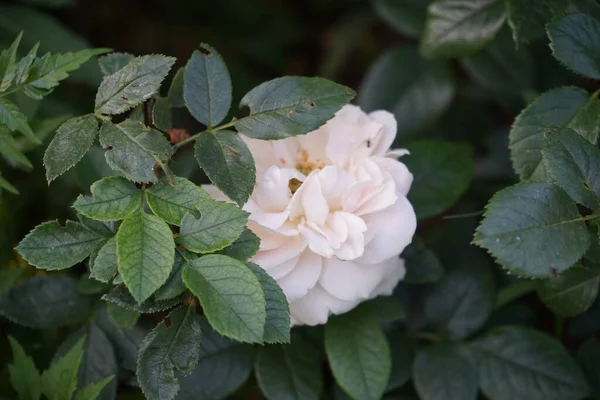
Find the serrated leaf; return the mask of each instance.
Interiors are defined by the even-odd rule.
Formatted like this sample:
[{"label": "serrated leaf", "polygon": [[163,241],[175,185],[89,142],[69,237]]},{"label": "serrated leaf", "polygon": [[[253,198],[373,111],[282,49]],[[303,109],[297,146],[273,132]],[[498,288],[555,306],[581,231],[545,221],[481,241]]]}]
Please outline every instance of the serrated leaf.
[{"label": "serrated leaf", "polygon": [[418,37],[423,33],[427,11],[427,7],[431,0],[374,0],[374,8],[377,13],[382,19],[399,32],[412,37]]},{"label": "serrated leaf", "polygon": [[[589,393],[589,387],[578,366],[559,342],[545,334],[528,328],[512,326],[505,326],[491,331],[485,336],[474,341],[471,347],[476,357],[480,380],[480,385],[485,395],[496,400],[509,400],[517,398],[542,398],[546,400],[573,400],[587,397]],[[499,375],[507,379],[498,379]]]},{"label": "serrated leaf", "polygon": [[32,358],[26,354],[23,348],[16,339],[10,336],[8,338],[12,352],[13,357],[13,361],[8,367],[10,382],[15,391],[19,394],[19,398],[23,400],[38,400],[41,396],[41,376]]},{"label": "serrated leaf", "polygon": [[4,125],[13,132],[18,131],[21,133],[31,141],[36,144],[41,144],[41,142],[33,132],[27,121],[26,116],[20,111],[16,105],[5,98],[0,98],[0,125]]},{"label": "serrated leaf", "polygon": [[37,51],[39,47],[39,43],[36,43],[30,50],[25,57],[21,58],[17,63],[14,69],[13,74],[12,84],[15,86],[19,86],[27,81],[31,72],[31,67],[33,63],[36,59]]},{"label": "serrated leaf", "polygon": [[455,57],[465,56],[477,52],[487,44],[496,34],[504,23],[506,17],[504,7],[504,1],[498,0],[436,0],[429,5],[426,24],[425,32],[420,44],[420,50],[423,55],[430,58]]},{"label": "serrated leaf", "polygon": [[185,68],[183,67],[178,69],[178,70],[174,76],[168,91],[168,102],[170,107],[174,108],[185,107],[185,103],[183,91],[184,83],[184,74]]},{"label": "serrated leaf", "polygon": [[159,182],[153,169],[156,163],[161,165],[171,157],[171,146],[164,136],[158,131],[147,127],[141,123],[128,119],[117,125],[108,122],[103,124],[100,130],[100,143],[105,151],[106,160],[110,167],[124,177],[135,182]]},{"label": "serrated leaf", "polygon": [[565,272],[555,279],[552,279],[541,282],[538,288],[538,294],[543,303],[556,314],[565,317],[571,317],[583,313],[592,305],[598,294],[600,279],[600,266],[593,266],[575,265],[574,267]]},{"label": "serrated leaf", "polygon": [[506,10],[508,19],[508,23],[512,30],[514,40],[517,45],[526,44],[535,39],[539,38],[545,34],[545,25],[566,9],[569,1],[563,0],[548,0],[539,2],[533,1],[511,0],[506,0]]},{"label": "serrated leaf", "polygon": [[166,179],[146,191],[146,198],[149,206],[155,214],[170,224],[180,226],[183,218],[187,212],[196,216],[200,215],[196,207],[203,201],[210,198],[206,191],[192,182],[182,177],[176,177],[171,185]]},{"label": "serrated leaf", "polygon": [[15,66],[18,48],[22,38],[24,32],[20,32],[12,43],[7,49],[3,50],[0,54],[0,93],[6,90],[10,84],[10,79],[12,79],[12,74],[7,73]]},{"label": "serrated leaf", "polygon": [[600,206],[600,150],[594,145],[569,128],[545,128],[544,135],[542,153],[546,168],[559,186],[568,193],[573,200],[593,210]]},{"label": "serrated leaf", "polygon": [[94,382],[87,385],[83,388],[78,391],[76,395],[76,400],[97,400],[99,399],[103,389],[110,383],[114,380],[114,376],[110,376],[98,382]]},{"label": "serrated leaf", "polygon": [[478,384],[477,371],[461,353],[457,345],[445,345],[441,344],[420,350],[415,360],[413,368],[413,376],[416,389],[421,399],[434,400],[458,399],[465,400],[477,400]]},{"label": "serrated leaf", "polygon": [[566,126],[574,128],[578,133],[594,143],[598,135],[598,117],[600,110],[600,103],[595,95],[590,97],[585,90],[574,87],[564,87],[545,92],[519,114],[512,126],[509,136],[509,147],[514,168],[522,180],[545,180],[549,177],[542,161],[542,127],[551,126]]},{"label": "serrated leaf", "polygon": [[200,135],[196,142],[195,149],[195,155],[196,159],[209,178],[224,194],[237,203],[240,207],[244,205],[252,193],[256,180],[256,172],[254,160],[247,146],[237,133],[226,131],[220,131],[216,133],[206,132]]},{"label": "serrated leaf", "polygon": [[65,122],[59,127],[55,136],[49,145],[44,155],[44,165],[46,169],[46,178],[49,183],[77,164],[89,150],[93,144],[98,134],[98,123],[96,119],[93,115],[89,114],[84,116],[72,118]]},{"label": "serrated leaf", "polygon": [[99,58],[98,59],[98,63],[101,71],[104,76],[110,75],[116,72],[131,62],[135,57],[134,55],[127,53],[112,53]]},{"label": "serrated leaf", "polygon": [[300,335],[294,335],[293,339],[290,344],[268,345],[259,348],[256,360],[255,371],[258,384],[268,400],[288,399],[319,400],[323,389],[322,364],[318,350],[310,340]]},{"label": "serrated leaf", "polygon": [[193,117],[208,127],[213,127],[219,124],[226,117],[232,103],[232,88],[231,79],[226,65],[219,53],[209,45],[202,43],[199,50],[194,51],[184,70],[184,81],[183,92],[185,104]]},{"label": "serrated leaf", "polygon": [[200,356],[199,363],[191,374],[186,376],[178,375],[180,390],[176,400],[210,400],[227,398],[231,394],[247,380],[251,373],[254,361],[254,346],[232,341],[216,333],[203,318],[201,324],[203,336],[200,345]]},{"label": "serrated leaf", "polygon": [[262,343],[265,327],[267,305],[261,284],[256,276],[246,265],[239,261],[223,255],[208,255],[192,261],[184,270],[182,275],[184,283],[193,294],[198,297],[208,320],[213,328],[218,332],[237,341],[253,343]]},{"label": "serrated leaf", "polygon": [[63,357],[53,363],[42,375],[42,391],[49,399],[70,399],[77,388],[77,376],[79,367],[82,357],[85,338],[81,338],[75,344]]},{"label": "serrated leaf", "polygon": [[244,212],[235,205],[210,199],[205,199],[196,206],[201,215],[199,219],[195,218],[192,214],[186,213],[181,223],[181,227],[177,242],[188,250],[199,253],[208,253],[220,250],[231,244],[238,239],[244,230],[248,217],[248,213]]},{"label": "serrated leaf", "polygon": [[417,135],[430,126],[440,117],[451,103],[455,90],[454,76],[450,64],[444,61],[431,61],[423,59],[414,47],[403,46],[386,52],[379,57],[371,66],[361,84],[358,101],[361,108],[367,112],[385,109],[393,113],[398,124],[398,137],[406,138]]},{"label": "serrated leaf", "polygon": [[159,130],[166,131],[173,128],[172,115],[170,107],[169,107],[167,98],[161,97],[156,99],[152,108],[152,122]]},{"label": "serrated leaf", "polygon": [[600,79],[600,43],[597,39],[600,34],[600,22],[590,15],[581,13],[582,14],[570,14],[549,25],[547,29],[550,40],[550,46],[555,57],[568,68],[587,77],[594,79]]},{"label": "serrated leaf", "polygon": [[166,223],[158,217],[142,212],[128,216],[122,223],[117,233],[116,237],[118,264],[118,271],[128,289],[139,304],[149,298],[168,278],[174,263],[174,242],[172,232]]},{"label": "serrated leaf", "polygon": [[138,381],[146,397],[150,400],[174,400],[179,389],[179,383],[174,373],[175,368],[186,374],[192,372],[199,359],[199,346],[202,336],[201,326],[193,306],[189,307],[182,307],[170,313],[168,317],[155,327],[142,344],[140,349],[137,372]]},{"label": "serrated leaf", "polygon": [[384,334],[374,319],[367,314],[356,311],[330,318],[325,328],[325,348],[330,366],[336,381],[351,397],[365,400],[382,398],[391,372],[391,358],[390,347]]},{"label": "serrated leaf", "polygon": [[406,271],[403,281],[408,284],[421,284],[437,282],[444,274],[444,269],[438,258],[433,251],[425,247],[422,239],[418,237],[414,237],[410,245],[403,250],[402,257],[404,258]]},{"label": "serrated leaf", "polygon": [[474,156],[471,147],[466,144],[446,142],[435,140],[423,140],[410,143],[407,147],[410,152],[410,156],[406,156],[402,160],[413,174],[414,178],[408,197],[415,210],[418,219],[432,217],[445,211],[450,207],[461,197],[468,187],[472,179],[474,164]]},{"label": "serrated leaf", "polygon": [[1,315],[18,324],[33,328],[45,329],[75,324],[88,318],[92,311],[90,298],[79,293],[76,288],[77,280],[67,276],[51,276],[34,277],[14,286],[8,290],[0,293],[0,315]]},{"label": "serrated leaf", "polygon": [[116,237],[112,237],[100,248],[94,260],[90,273],[90,277],[102,282],[107,283],[118,273],[117,268],[117,256]]},{"label": "serrated leaf", "polygon": [[106,306],[107,313],[113,322],[118,326],[123,329],[133,329],[135,326],[140,316],[140,313],[134,310],[128,309],[120,306],[114,303],[109,302]]},{"label": "serrated leaf", "polygon": [[[588,232],[574,202],[557,186],[547,183],[524,183],[507,188],[496,193],[486,207],[485,217],[475,234],[474,243],[488,250],[497,260],[502,265],[511,272],[520,276],[535,278],[551,277],[569,268],[581,258],[589,246]],[[530,255],[536,253],[536,258]]]},{"label": "serrated leaf", "polygon": [[29,233],[19,244],[16,249],[27,262],[41,269],[54,270],[68,268],[82,261],[89,256],[96,247],[102,242],[103,238],[79,223],[68,220],[63,228],[57,221],[41,223]]},{"label": "serrated leaf", "polygon": [[128,309],[143,313],[155,313],[172,308],[177,305],[182,303],[183,299],[181,296],[165,300],[155,300],[151,298],[140,304],[133,297],[124,285],[118,285],[113,290],[102,296],[102,299]]},{"label": "serrated leaf", "polygon": [[136,185],[120,177],[108,177],[96,182],[90,187],[92,197],[80,195],[73,204],[73,208],[79,213],[96,220],[103,221],[113,221],[120,220],[131,214],[140,206],[142,198],[142,191],[137,188]]},{"label": "serrated leaf", "polygon": [[[186,252],[178,249],[175,254],[175,261],[169,277],[164,285],[159,288],[155,293],[154,298],[159,301],[172,299],[182,294],[187,290],[182,280],[182,272],[185,266],[188,265],[189,261],[195,258],[193,253]],[[186,257],[182,256],[183,253]]]},{"label": "serrated leaf", "polygon": [[259,266],[250,262],[245,263],[255,275],[261,285],[266,302],[266,320],[264,329],[263,340],[266,343],[290,343],[290,331],[291,325],[289,307],[286,296],[275,280],[263,269]]},{"label": "serrated leaf", "polygon": [[120,114],[128,110],[150,98],[153,94],[157,92],[160,86],[176,59],[160,55],[145,55],[147,56],[136,57],[125,66],[112,74],[105,77],[97,91],[95,105],[95,112],[110,115]]},{"label": "serrated leaf", "polygon": [[240,107],[250,107],[250,115],[235,121],[235,128],[241,133],[252,138],[270,140],[282,139],[311,132],[333,117],[336,112],[344,105],[354,98],[355,92],[349,88],[322,78],[316,78],[289,76],[275,79],[264,83],[254,88],[241,99]]},{"label": "serrated leaf", "polygon": [[221,254],[243,261],[247,260],[258,252],[260,244],[260,238],[248,228],[244,228],[242,234],[230,245],[221,250]]}]

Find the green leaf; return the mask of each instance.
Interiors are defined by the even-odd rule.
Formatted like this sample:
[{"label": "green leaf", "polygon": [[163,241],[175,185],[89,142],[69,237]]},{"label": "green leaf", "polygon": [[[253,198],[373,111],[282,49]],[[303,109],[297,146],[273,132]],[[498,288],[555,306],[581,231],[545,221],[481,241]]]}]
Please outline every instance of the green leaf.
[{"label": "green leaf", "polygon": [[382,398],[391,372],[391,358],[390,347],[384,334],[374,319],[367,314],[354,311],[349,313],[330,318],[325,328],[325,348],[330,366],[336,381],[351,397],[365,400]]},{"label": "green leaf", "polygon": [[538,294],[543,303],[556,314],[565,317],[572,317],[582,313],[592,305],[598,294],[600,279],[600,266],[590,266],[577,265],[562,274],[557,278],[540,282],[538,289]]},{"label": "green leaf", "polygon": [[260,240],[257,235],[253,233],[250,229],[244,228],[242,234],[230,245],[221,250],[221,254],[243,261],[245,261],[255,255],[259,249],[260,244]]},{"label": "green leaf", "polygon": [[593,336],[580,346],[576,353],[576,359],[588,381],[591,387],[591,398],[595,400],[600,399],[600,342]]},{"label": "green leaf", "polygon": [[155,300],[151,298],[139,304],[133,297],[124,285],[119,285],[103,296],[102,299],[128,309],[143,313],[157,313],[171,308],[183,302],[182,296],[165,300]]},{"label": "green leaf", "polygon": [[27,170],[31,170],[33,166],[29,160],[22,152],[16,141],[10,133],[8,129],[4,128],[0,128],[0,154],[11,164],[26,168]]},{"label": "green leaf", "polygon": [[121,328],[126,329],[133,329],[135,326],[140,316],[139,312],[122,307],[114,303],[107,303],[106,308],[109,316],[115,324]]},{"label": "green leaf", "polygon": [[400,33],[413,37],[419,37],[424,31],[427,8],[431,0],[374,0],[374,7],[377,14],[386,22]]},{"label": "green leaf", "polygon": [[568,4],[568,0],[547,0],[539,2],[533,1],[511,0],[506,0],[506,10],[508,19],[508,23],[512,30],[514,40],[517,45],[528,43],[533,40],[545,35],[545,25],[565,10]]},{"label": "green leaf", "polygon": [[251,262],[246,262],[247,267],[253,272],[261,285],[266,302],[266,320],[263,337],[263,341],[267,343],[290,343],[290,331],[291,325],[289,307],[286,296],[275,280],[261,267]]},{"label": "green leaf", "polygon": [[267,305],[261,284],[258,279],[250,269],[241,262],[230,257],[219,255],[208,255],[192,261],[184,270],[182,275],[184,283],[193,294],[198,297],[208,320],[214,329],[223,335],[242,342],[257,343],[262,343],[265,327]]},{"label": "green leaf", "polygon": [[226,117],[232,103],[232,85],[230,76],[225,63],[219,53],[213,47],[201,42],[199,50],[194,51],[184,70],[184,81],[183,92],[185,104],[193,117],[209,128],[218,125]]},{"label": "green leaf", "polygon": [[137,372],[138,381],[146,397],[150,400],[174,400],[180,385],[174,373],[174,368],[186,374],[193,371],[199,360],[199,346],[202,336],[202,332],[199,318],[195,313],[194,306],[179,308],[169,314],[169,316],[154,328],[141,345],[139,356]]},{"label": "green leaf", "polygon": [[42,391],[49,399],[70,399],[77,388],[77,376],[82,357],[85,338],[81,338],[63,357],[51,364],[49,368],[42,374]]},{"label": "green leaf", "polygon": [[423,59],[418,53],[416,48],[404,46],[386,52],[377,59],[369,69],[360,87],[358,101],[361,108],[367,112],[383,109],[388,110],[393,113],[398,124],[398,137],[406,138],[415,136],[431,126],[444,112],[450,104],[454,95],[455,89],[454,75],[450,64],[444,61],[431,61]]},{"label": "green leaf", "polygon": [[107,163],[111,168],[127,179],[137,182],[158,182],[154,169],[155,162],[162,166],[171,156],[171,146],[165,137],[158,131],[147,127],[141,123],[128,119],[117,125],[108,122],[103,124],[100,131],[100,143],[104,149]]},{"label": "green leaf", "polygon": [[76,395],[76,400],[97,400],[101,394],[103,389],[110,383],[114,380],[114,376],[110,376],[98,382],[91,383],[87,385],[83,388],[78,391]]},{"label": "green leaf", "polygon": [[15,283],[23,274],[26,270],[22,268],[10,268],[4,267],[6,268],[0,268],[0,293],[10,289]]},{"label": "green leaf", "polygon": [[292,342],[288,344],[271,345],[260,347],[257,355],[255,369],[256,378],[260,387],[267,399],[272,400],[285,399],[320,400],[323,388],[322,364],[318,350],[305,336],[295,335]]},{"label": "green leaf", "polygon": [[475,53],[481,49],[494,37],[504,23],[506,17],[504,7],[504,1],[498,0],[436,0],[429,6],[424,36],[421,41],[420,50],[423,55],[430,58],[447,58],[465,56]]},{"label": "green leaf", "polygon": [[18,324],[37,329],[45,329],[76,324],[88,318],[92,311],[90,298],[81,294],[77,291],[77,281],[71,277],[51,275],[34,277],[14,286],[8,290],[0,293],[0,315]]},{"label": "green leaf", "polygon": [[20,111],[16,105],[5,98],[0,98],[0,126],[4,125],[13,132],[18,131],[34,143],[41,144],[41,142],[33,132],[27,121],[26,116]]},{"label": "green leaf", "polygon": [[282,139],[311,132],[333,117],[336,112],[344,105],[354,98],[355,92],[349,88],[322,78],[314,77],[287,76],[268,81],[254,88],[241,99],[240,107],[250,107],[250,115],[235,121],[235,128],[241,133],[252,138],[270,140]]},{"label": "green leaf", "polygon": [[398,300],[391,296],[379,296],[361,303],[357,308],[357,312],[367,313],[373,317],[379,322],[384,323],[391,323],[406,317],[405,316],[405,312]]},{"label": "green leaf", "polygon": [[559,186],[575,201],[593,210],[597,209],[600,204],[599,198],[600,194],[600,177],[598,173],[600,169],[600,150],[594,145],[569,128],[545,128],[542,153],[546,168]]},{"label": "green leaf", "polygon": [[450,399],[473,400],[477,399],[478,389],[478,372],[461,353],[458,345],[438,344],[419,351],[415,360],[413,368],[413,375],[415,386],[420,398],[430,400],[443,400]]},{"label": "green leaf", "polygon": [[229,131],[221,131],[217,133],[205,132],[200,135],[196,142],[195,149],[195,156],[200,166],[206,173],[209,178],[224,194],[237,203],[240,207],[244,205],[252,193],[256,180],[256,173],[254,160],[247,146],[237,133]]},{"label": "green leaf", "polygon": [[181,223],[181,227],[177,242],[188,250],[199,253],[206,253],[220,250],[233,243],[243,232],[248,218],[248,214],[232,204],[209,199],[205,199],[196,206],[201,215],[199,219],[195,218],[192,214],[186,213]]},{"label": "green leaf", "polygon": [[105,239],[78,222],[67,221],[64,228],[56,221],[42,223],[32,230],[19,244],[16,249],[27,262],[41,269],[52,270],[63,269],[68,268],[82,261],[89,256],[96,247]]},{"label": "green leaf", "polygon": [[103,293],[110,289],[110,286],[106,284],[93,279],[85,275],[80,277],[77,285],[77,289],[80,293],[90,295],[94,295],[99,293]]},{"label": "green leaf", "polygon": [[555,57],[564,65],[575,72],[587,77],[594,79],[600,79],[600,41],[597,39],[600,34],[600,22],[590,15],[581,13],[583,14],[570,14],[553,23],[548,26],[548,35],[550,39],[550,46]]},{"label": "green leaf", "polygon": [[116,237],[113,236],[101,247],[94,259],[93,266],[90,273],[90,277],[95,279],[101,282],[108,283],[118,272],[117,252]]},{"label": "green leaf", "polygon": [[71,118],[59,127],[55,136],[49,145],[44,155],[44,165],[46,169],[46,178],[49,183],[77,164],[89,150],[93,144],[98,134],[98,123],[96,119],[91,113],[81,117]]},{"label": "green leaf", "polygon": [[131,62],[135,57],[134,55],[127,53],[112,53],[99,58],[98,59],[98,63],[101,71],[104,76],[110,75],[116,72]]},{"label": "green leaf", "polygon": [[0,175],[0,189],[2,189],[6,190],[14,194],[19,194],[19,191],[12,185],[1,176],[1,173]]},{"label": "green leaf", "polygon": [[152,122],[159,130],[166,131],[173,128],[172,115],[170,107],[169,107],[167,98],[160,97],[156,99],[152,108]]},{"label": "green leaf", "polygon": [[425,247],[422,239],[418,237],[414,237],[412,243],[403,251],[402,256],[404,258],[406,271],[403,281],[408,284],[421,284],[437,282],[444,274],[444,269],[434,252]]},{"label": "green leaf", "polygon": [[168,225],[160,217],[140,212],[129,216],[123,221],[116,236],[118,263],[118,271],[128,289],[139,304],[150,297],[168,278],[174,263],[174,242],[172,233]]},{"label": "green leaf", "polygon": [[125,66],[112,74],[105,77],[97,91],[95,105],[95,112],[110,115],[120,114],[128,110],[150,98],[153,94],[157,92],[161,83],[167,75],[170,69],[176,60],[175,58],[161,55],[145,55],[147,56],[136,57]]},{"label": "green leaf", "polygon": [[12,72],[14,74],[12,82],[13,85],[18,87],[19,86],[27,81],[31,72],[31,67],[36,58],[37,51],[39,47],[39,43],[36,43],[27,54],[26,56],[20,59],[15,68]]},{"label": "green leaf", "polygon": [[586,227],[579,214],[575,203],[556,185],[545,183],[524,183],[507,188],[496,193],[486,207],[485,218],[476,231],[474,243],[488,250],[504,268],[519,276],[534,278],[551,277],[569,268],[581,258],[589,246],[589,239]]},{"label": "green leaf", "polygon": [[178,70],[174,76],[168,91],[168,103],[171,108],[176,108],[185,107],[184,92],[184,76],[185,68],[183,67],[178,69]]},{"label": "green leaf", "polygon": [[180,226],[183,218],[187,212],[195,216],[200,216],[197,207],[202,201],[210,198],[207,192],[203,189],[185,178],[180,177],[176,177],[171,185],[166,179],[146,191],[146,198],[149,206],[155,214],[170,224]]},{"label": "green leaf", "polygon": [[415,352],[417,347],[415,342],[404,333],[397,330],[388,332],[387,336],[390,346],[392,361],[392,367],[386,391],[387,392],[400,388],[406,384],[411,379],[412,373],[412,368],[415,356]]},{"label": "green leaf", "polygon": [[[159,301],[172,299],[182,294],[187,290],[182,280],[182,272],[185,266],[189,264],[189,260],[194,259],[193,253],[186,252],[178,249],[175,254],[175,261],[169,277],[164,285],[159,288],[155,293],[154,298]],[[186,257],[182,256],[183,253]]]},{"label": "green leaf", "polygon": [[19,394],[19,398],[23,400],[38,400],[41,396],[41,377],[32,358],[26,354],[22,346],[12,336],[8,337],[13,356],[13,363],[8,365],[8,370],[11,384],[15,391]]},{"label": "green leaf", "polygon": [[474,157],[473,152],[469,145],[460,143],[454,143],[435,140],[424,140],[410,143],[407,147],[410,152],[409,156],[405,156],[402,160],[414,176],[413,182],[408,197],[415,210],[418,220],[440,214],[456,203],[466,190],[471,182],[474,166]]},{"label": "green leaf", "polygon": [[4,50],[0,53],[0,92],[5,91],[8,87],[10,83],[9,79],[12,79],[12,74],[8,74],[15,66],[18,48],[22,38],[23,32],[21,31],[16,38],[8,48]]},{"label": "green leaf", "polygon": [[485,336],[473,342],[471,348],[477,359],[476,363],[479,373],[481,387],[485,395],[496,400],[507,400],[519,398],[542,398],[546,400],[572,400],[584,398],[589,395],[589,388],[582,373],[572,358],[559,342],[545,334],[528,328],[511,326],[505,326],[491,331]]},{"label": "green leaf", "polygon": [[108,177],[94,183],[90,188],[92,197],[80,195],[76,200],[73,206],[77,212],[95,220],[106,221],[115,221],[120,220],[131,214],[140,206],[142,198],[142,191],[137,188],[136,185],[120,177]]},{"label": "green leaf", "polygon": [[201,320],[201,324],[203,336],[200,345],[200,358],[198,364],[191,374],[184,376],[179,375],[180,390],[176,400],[210,400],[227,398],[231,394],[247,380],[252,370],[254,361],[254,346],[232,341],[216,333],[205,320]]},{"label": "green leaf", "polygon": [[519,114],[512,126],[509,136],[509,146],[514,168],[522,180],[547,180],[547,172],[542,161],[542,127],[551,126],[566,126],[574,128],[578,133],[594,143],[598,135],[598,115],[600,115],[600,103],[595,95],[590,97],[585,90],[573,87],[564,87],[545,92]]}]

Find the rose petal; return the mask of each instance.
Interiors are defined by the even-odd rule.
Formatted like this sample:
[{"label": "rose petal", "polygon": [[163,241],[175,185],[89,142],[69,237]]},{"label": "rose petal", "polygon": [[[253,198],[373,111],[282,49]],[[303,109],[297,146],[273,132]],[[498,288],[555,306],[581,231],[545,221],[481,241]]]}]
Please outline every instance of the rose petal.
[{"label": "rose petal", "polygon": [[408,194],[413,181],[413,175],[404,164],[394,159],[386,157],[374,157],[373,160],[382,170],[388,172],[394,180],[396,187],[396,192],[405,196]]},{"label": "rose petal", "polygon": [[397,130],[397,122],[393,114],[384,110],[378,110],[368,114],[368,116],[381,124],[383,128],[377,138],[376,142],[372,147],[373,155],[381,154],[382,155],[390,148],[396,136]]},{"label": "rose petal", "polygon": [[316,254],[309,251],[303,252],[293,270],[285,276],[277,281],[285,294],[289,302],[296,300],[306,295],[310,289],[314,287],[318,280],[322,269],[323,258]]},{"label": "rose petal", "polygon": [[326,323],[330,314],[339,314],[347,312],[356,306],[360,302],[356,300],[352,301],[342,300],[332,296],[318,284],[308,292],[307,295],[297,300],[290,302],[290,312],[293,325],[308,325],[313,326]]},{"label": "rose petal", "polygon": [[381,273],[376,265],[366,265],[355,262],[357,261],[343,261],[333,258],[324,260],[323,271],[319,280],[320,285],[328,292],[332,295],[343,300],[355,300],[358,298],[366,299],[381,280]]}]

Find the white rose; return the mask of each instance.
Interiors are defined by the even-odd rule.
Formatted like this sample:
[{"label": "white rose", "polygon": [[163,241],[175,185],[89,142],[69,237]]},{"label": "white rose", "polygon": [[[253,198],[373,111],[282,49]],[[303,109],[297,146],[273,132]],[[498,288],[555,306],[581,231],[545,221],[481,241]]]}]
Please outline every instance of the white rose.
[{"label": "white rose", "polygon": [[[382,110],[366,114],[357,106],[347,105],[322,127],[306,135],[275,141],[266,141],[244,138],[256,162],[257,180],[252,196],[243,208],[250,213],[248,227],[261,238],[260,251],[251,259],[268,272],[282,288],[289,302],[293,325],[314,325],[326,323],[329,315],[347,312],[362,302],[380,295],[389,295],[405,274],[404,261],[398,256],[411,241],[416,228],[416,215],[406,196],[412,183],[413,176],[397,157],[407,154],[406,150],[389,150],[396,134],[396,121],[392,114]],[[224,198],[213,186],[209,190],[216,198]]]}]

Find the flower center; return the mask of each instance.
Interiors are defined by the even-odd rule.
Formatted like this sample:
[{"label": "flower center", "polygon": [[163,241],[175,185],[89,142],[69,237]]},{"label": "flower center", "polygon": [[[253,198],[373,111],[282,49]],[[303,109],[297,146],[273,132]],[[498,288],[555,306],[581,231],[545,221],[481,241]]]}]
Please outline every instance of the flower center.
[{"label": "flower center", "polygon": [[[325,168],[326,164],[319,160],[309,160],[309,155],[307,149],[301,149],[297,155],[297,161],[295,166],[296,170],[303,174],[303,175],[308,176],[313,170]],[[293,194],[299,189],[303,182],[295,178],[289,180],[288,186],[292,194]]]}]

